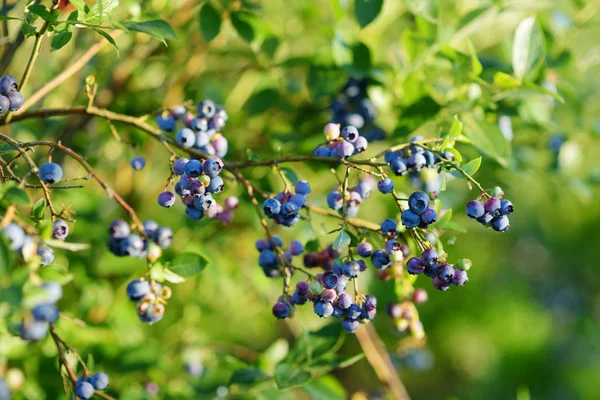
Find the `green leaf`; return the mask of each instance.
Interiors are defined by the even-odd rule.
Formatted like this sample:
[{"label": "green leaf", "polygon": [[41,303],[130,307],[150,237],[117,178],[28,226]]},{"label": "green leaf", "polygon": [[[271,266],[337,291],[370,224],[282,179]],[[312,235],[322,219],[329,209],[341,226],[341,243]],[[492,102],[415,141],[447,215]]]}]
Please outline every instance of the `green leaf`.
[{"label": "green leaf", "polygon": [[196,275],[202,271],[206,266],[208,264],[208,260],[202,256],[198,254],[187,252],[179,255],[171,262],[170,269],[173,272],[183,277],[190,277]]},{"label": "green leaf", "polygon": [[371,66],[371,54],[369,48],[363,43],[359,42],[352,46],[352,57],[353,61],[352,65],[357,71],[362,73],[366,73],[370,70]]},{"label": "green leaf", "polygon": [[94,30],[102,36],[114,47],[117,52],[117,56],[119,54],[119,50],[115,41],[108,33],[100,29],[98,29],[94,28]]},{"label": "green leaf", "polygon": [[462,133],[463,127],[462,123],[455,114],[452,125],[448,133],[445,137],[442,143],[440,148],[443,150],[454,146],[454,141],[459,138]]},{"label": "green leaf", "polygon": [[512,62],[514,74],[517,78],[522,79],[534,73],[544,60],[546,51],[545,46],[545,40],[543,32],[535,17],[529,17],[522,21],[518,26],[515,33],[512,51]]},{"label": "green leaf", "polygon": [[94,24],[99,24],[106,20],[110,15],[113,10],[119,5],[119,0],[98,0],[96,3],[83,18],[83,22]]},{"label": "green leaf", "polygon": [[380,13],[383,5],[383,0],[355,0],[355,4],[354,9],[355,16],[362,29],[375,20]]},{"label": "green leaf", "polygon": [[462,164],[462,156],[458,150],[454,148],[449,147],[444,150],[447,151],[453,154],[454,156],[454,161],[455,161],[460,164],[461,162]]},{"label": "green leaf", "polygon": [[359,241],[356,235],[349,231],[345,232],[350,236],[351,242],[350,240],[350,245],[351,247],[355,247],[359,242]]},{"label": "green leaf", "polygon": [[59,50],[67,44],[71,40],[72,36],[72,30],[71,25],[65,24],[63,29],[58,30],[58,29],[54,31],[51,42],[51,51]]},{"label": "green leaf", "polygon": [[502,72],[497,72],[493,78],[494,84],[501,89],[510,89],[515,88],[520,86],[521,84],[520,80],[512,76]]},{"label": "green leaf", "polygon": [[47,8],[46,6],[39,4],[34,4],[28,7],[30,12],[38,16],[44,20],[49,22],[53,22],[57,20]]},{"label": "green leaf", "polygon": [[565,104],[565,100],[558,94],[555,92],[551,90],[549,90],[542,86],[536,85],[535,83],[531,82],[524,82],[522,87],[536,92],[539,93],[551,96],[562,104]]},{"label": "green leaf", "polygon": [[260,159],[251,149],[247,148],[246,151],[246,155],[247,153],[248,160],[257,161],[261,160]]},{"label": "green leaf", "polygon": [[17,187],[13,186],[8,188],[4,194],[3,199],[14,205],[19,206],[27,205],[31,202],[29,196],[26,191]]},{"label": "green leaf", "polygon": [[289,181],[293,184],[296,184],[299,180],[299,179],[296,174],[291,168],[287,167],[281,167],[281,170]]},{"label": "green leaf", "polygon": [[[6,274],[8,270],[9,266],[9,260],[10,252],[9,248],[6,243],[6,239],[4,235],[0,235],[0,277]],[[0,292],[3,292],[7,289],[3,288]],[[2,296],[0,293],[0,304],[1,302]]]},{"label": "green leaf", "polygon": [[30,24],[28,23],[23,23],[21,26],[21,30],[23,34],[25,37],[29,37],[34,35],[36,31],[36,28]]},{"label": "green leaf", "polygon": [[345,230],[341,230],[339,234],[335,240],[332,246],[334,250],[341,250],[347,247],[348,247],[351,242],[351,238]]},{"label": "green leaf", "polygon": [[273,59],[276,51],[279,47],[280,41],[277,37],[273,36],[271,36],[264,39],[261,45],[261,51],[271,59]]},{"label": "green leaf", "polygon": [[165,267],[163,271],[163,275],[164,279],[171,283],[175,283],[175,284],[184,282],[185,280],[184,278],[176,273],[170,269]]},{"label": "green leaf", "polygon": [[273,88],[265,88],[260,91],[253,94],[247,101],[244,106],[244,109],[251,115],[257,115],[263,113],[270,108],[280,103],[281,96],[277,90]]},{"label": "green leaf", "polygon": [[333,353],[343,344],[344,337],[341,324],[337,323],[333,323],[323,327],[319,330],[314,332],[304,332],[297,341],[286,359],[287,363],[300,363],[307,360],[315,360]]},{"label": "green leaf", "polygon": [[[482,157],[478,157],[461,166],[464,171],[470,176],[472,176],[477,172],[481,165],[482,159]],[[465,177],[460,171],[454,170],[449,172],[455,177],[460,178],[465,178]]]},{"label": "green leaf", "polygon": [[199,18],[200,26],[204,39],[208,42],[212,41],[219,34],[221,27],[221,16],[217,10],[207,1],[202,7],[200,11]]},{"label": "green leaf", "polygon": [[308,372],[303,370],[296,366],[284,363],[277,365],[275,373],[275,381],[278,388],[281,389],[287,388],[299,385],[304,383],[311,379],[311,374]]},{"label": "green leaf", "polygon": [[270,377],[263,373],[260,369],[254,368],[243,368],[235,371],[232,375],[229,382],[230,385],[234,384],[245,385],[252,385],[256,383],[270,379]]},{"label": "green leaf", "polygon": [[311,399],[318,400],[343,400],[348,398],[347,392],[342,385],[338,382],[336,378],[330,375],[326,375],[316,380],[313,380],[302,385],[302,389],[308,393]]},{"label": "green leaf", "polygon": [[254,40],[254,30],[251,24],[246,20],[247,18],[242,13],[236,12],[231,14],[231,22],[234,28],[240,37],[244,40],[249,43]]},{"label": "green leaf", "polygon": [[497,125],[484,120],[478,120],[471,113],[463,114],[462,119],[465,130],[465,134],[481,152],[493,158],[502,166],[507,167],[511,154],[511,144],[505,137],[500,130]]},{"label": "green leaf", "polygon": [[403,0],[404,5],[414,14],[428,21],[433,23],[437,22],[437,17],[438,9],[437,5],[436,0]]},{"label": "green leaf", "polygon": [[32,207],[31,214],[30,213],[31,219],[35,222],[37,222],[43,219],[46,206],[46,200],[43,198],[41,198],[35,202]]},{"label": "green leaf", "polygon": [[55,281],[63,286],[74,280],[74,276],[66,267],[53,263],[52,264],[44,267],[39,270],[40,277],[45,281]]},{"label": "green leaf", "polygon": [[451,220],[452,214],[452,209],[447,209],[445,213],[432,225],[436,228],[438,228],[443,229],[447,223]]},{"label": "green leaf", "polygon": [[179,40],[170,24],[163,20],[149,20],[151,21],[135,22],[123,22],[123,24],[127,29],[147,34],[156,38],[166,45],[166,39],[173,40]]},{"label": "green leaf", "polygon": [[482,65],[478,58],[474,47],[471,41],[472,40],[467,40],[467,45],[469,50],[471,61],[471,65],[472,73],[477,76],[478,76],[482,73],[483,69]]},{"label": "green leaf", "polygon": [[316,252],[318,251],[320,247],[320,243],[318,238],[306,242],[305,247],[305,251],[308,252]]},{"label": "green leaf", "polygon": [[86,4],[84,1],[85,0],[70,0],[70,3],[80,12],[85,15],[87,5]]},{"label": "green leaf", "polygon": [[310,364],[309,370],[310,370],[312,375],[324,375],[328,373],[332,370],[338,368],[345,368],[350,366],[363,359],[365,354],[361,353],[353,356],[340,356],[333,354],[329,354],[321,358]]}]

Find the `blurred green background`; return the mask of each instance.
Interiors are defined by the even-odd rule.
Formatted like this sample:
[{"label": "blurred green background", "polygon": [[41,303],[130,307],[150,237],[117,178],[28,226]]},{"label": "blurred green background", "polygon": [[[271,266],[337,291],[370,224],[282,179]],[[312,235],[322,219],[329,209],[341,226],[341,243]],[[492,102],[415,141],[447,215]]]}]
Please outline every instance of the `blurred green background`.
[{"label": "blurred green background", "polygon": [[[309,1],[210,1],[222,21],[216,38],[206,41],[214,26],[200,24],[201,1],[173,0],[138,1],[122,0],[113,15],[117,20],[163,18],[171,24],[180,40],[163,43],[146,36],[126,33],[116,38],[119,54],[109,44],[81,70],[44,98],[39,107],[63,107],[85,104],[85,76],[94,75],[99,86],[97,105],[122,113],[139,116],[189,100],[196,102],[208,97],[224,105],[230,116],[224,133],[231,147],[226,160],[247,160],[247,148],[265,160],[281,154],[307,154],[323,140],[322,127],[330,119],[329,103],[350,76],[368,76],[375,81],[368,91],[380,113],[376,121],[387,133],[387,139],[370,145],[369,156],[418,133],[431,138],[448,128],[454,114],[475,121],[485,129],[497,129],[499,116],[509,116],[512,124],[512,154],[504,167],[486,155],[476,177],[487,189],[499,185],[516,208],[507,234],[492,232],[465,217],[463,204],[475,197],[463,180],[448,180],[448,190],[439,195],[445,208],[455,208],[454,219],[468,229],[468,233],[446,232],[440,237],[451,260],[467,257],[473,260],[468,286],[437,293],[424,278],[416,284],[427,289],[430,299],[418,308],[428,337],[425,348],[396,352],[396,345],[405,335],[396,332],[383,306],[394,299],[393,283],[377,281],[370,272],[360,281],[365,290],[379,296],[379,314],[374,323],[389,349],[412,399],[600,399],[600,309],[598,261],[600,118],[600,18],[598,1],[491,1],[383,1],[383,9],[372,23],[361,29],[351,0]],[[323,322],[304,307],[288,325],[271,317],[271,306],[281,291],[281,282],[267,279],[258,268],[254,241],[264,236],[251,204],[235,182],[227,181],[225,195],[239,195],[242,203],[226,229],[215,220],[187,221],[181,203],[166,211],[154,201],[169,175],[169,155],[159,144],[128,126],[114,124],[122,138],[135,144],[135,148],[115,140],[106,121],[74,116],[12,124],[1,131],[23,141],[32,139],[59,140],[84,154],[100,175],[131,203],[141,216],[171,227],[176,232],[171,252],[193,251],[204,254],[212,263],[197,277],[175,286],[163,320],[152,327],[140,323],[124,292],[127,282],[145,271],[144,261],[116,258],[106,250],[106,229],[112,219],[126,216],[95,182],[85,182],[86,189],[53,192],[56,205],[68,205],[76,212],[71,241],[92,243],[92,250],[76,254],[58,250],[56,263],[67,268],[72,277],[59,304],[61,311],[85,322],[85,327],[64,317],[56,326],[62,338],[111,379],[110,393],[121,399],[166,398],[215,398],[224,394],[232,371],[247,362],[269,369],[295,333],[319,327]],[[18,399],[65,399],[56,363],[56,349],[50,339],[28,345],[0,328],[0,363],[24,370],[25,384],[15,393]],[[492,81],[496,72],[512,73],[511,56],[514,32],[521,20],[535,15],[545,37],[545,61],[529,80],[559,92],[566,104],[531,90],[504,90]],[[102,38],[90,30],[74,30],[74,39],[60,51],[50,52],[45,44],[25,94],[26,98],[72,63]],[[350,397],[357,392],[386,392],[366,360],[333,374]],[[313,185],[310,203],[326,208],[325,196],[337,183],[324,165],[293,165],[296,174]],[[320,239],[322,246],[334,240],[335,221],[314,217],[315,233],[306,222],[292,229],[272,227],[286,241]],[[375,192],[358,216],[376,223],[398,214],[392,199]],[[264,191],[281,191],[280,179],[268,168],[245,171]],[[7,71],[20,77],[33,44],[27,39]],[[307,398],[300,388],[278,392],[268,389],[255,398]],[[56,152],[68,178],[85,177],[83,169]],[[466,39],[470,39],[484,70],[474,78]],[[144,155],[149,163],[143,171],[133,172],[128,162],[135,154]],[[353,355],[361,351],[355,338],[349,335],[340,352]],[[472,146],[458,145],[465,160],[479,155]],[[404,194],[413,190],[406,177],[395,180]],[[202,377],[187,372],[186,365],[203,365]],[[247,27],[232,26],[231,15],[241,16]],[[14,36],[19,26],[9,24]],[[22,13],[22,4],[10,12]]]}]

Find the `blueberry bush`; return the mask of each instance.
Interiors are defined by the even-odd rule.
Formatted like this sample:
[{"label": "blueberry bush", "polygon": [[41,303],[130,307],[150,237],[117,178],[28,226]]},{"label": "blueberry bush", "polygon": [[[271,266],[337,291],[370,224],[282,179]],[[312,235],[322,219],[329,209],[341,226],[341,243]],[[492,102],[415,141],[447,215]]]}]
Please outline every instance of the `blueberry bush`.
[{"label": "blueberry bush", "polygon": [[378,0],[284,2],[251,0],[161,1],[107,0],[30,0],[18,2],[4,1],[1,8],[0,113],[0,399],[268,399],[309,398],[313,399],[504,398],[595,398],[598,348],[595,231],[600,215],[596,206],[600,169],[593,155],[598,154],[600,129],[597,32],[597,2]]}]

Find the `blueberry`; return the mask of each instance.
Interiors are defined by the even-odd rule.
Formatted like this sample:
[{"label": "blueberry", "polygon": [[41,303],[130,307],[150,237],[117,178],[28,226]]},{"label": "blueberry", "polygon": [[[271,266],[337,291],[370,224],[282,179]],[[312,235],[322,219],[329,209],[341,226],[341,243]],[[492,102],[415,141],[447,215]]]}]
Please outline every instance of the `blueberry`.
[{"label": "blueberry", "polygon": [[89,381],[96,390],[104,390],[108,387],[109,383],[109,379],[107,374],[103,372],[97,372],[89,378]]},{"label": "blueberry", "polygon": [[305,195],[305,196],[311,193],[311,188],[309,182],[305,180],[299,180],[295,185],[295,192],[298,194]]},{"label": "blueberry", "polygon": [[439,271],[440,265],[441,264],[436,263],[436,264],[429,266],[431,265],[426,265],[424,270],[424,274],[429,277],[432,278],[434,278],[437,274],[438,269]]},{"label": "blueberry", "polygon": [[281,204],[279,201],[274,198],[269,198],[264,201],[263,205],[263,209],[267,217],[271,218],[280,213],[281,209]]},{"label": "blueberry", "polygon": [[141,157],[135,157],[131,159],[130,163],[133,169],[136,170],[141,170],[145,167],[146,163],[146,162],[145,158],[140,156]]},{"label": "blueberry", "polygon": [[357,277],[360,272],[360,266],[357,262],[351,261],[349,261],[342,266],[342,274],[349,278],[353,278]]},{"label": "blueberry", "polygon": [[390,163],[394,160],[400,157],[397,152],[387,152],[386,154],[385,152],[384,158],[385,162]]},{"label": "blueberry", "polygon": [[23,247],[25,243],[25,231],[18,225],[14,223],[9,223],[2,231],[3,235],[8,239],[9,243],[9,248],[12,250],[17,250]]},{"label": "blueberry", "polygon": [[306,199],[304,195],[300,194],[293,194],[295,195],[291,196],[290,201],[294,203],[300,208],[304,207],[306,203]]},{"label": "blueberry", "polygon": [[336,306],[343,310],[345,310],[349,308],[353,303],[352,298],[349,294],[345,293],[341,293],[338,297],[336,304]]},{"label": "blueberry", "polygon": [[376,309],[374,308],[370,310],[367,309],[363,307],[361,314],[361,317],[364,319],[368,320],[372,320],[375,318],[376,314]]},{"label": "blueberry", "polygon": [[297,215],[299,211],[299,208],[296,203],[289,201],[283,204],[282,203],[281,211],[281,215],[285,218],[289,217],[293,217]]},{"label": "blueberry", "polygon": [[128,285],[126,289],[127,295],[131,301],[135,301],[139,300],[151,291],[149,281],[133,280]]},{"label": "blueberry", "polygon": [[53,225],[53,235],[52,233],[53,238],[58,240],[62,240],[66,239],[69,233],[69,228],[66,222],[62,220],[56,220]]},{"label": "blueberry", "polygon": [[228,151],[228,143],[227,139],[223,136],[219,134],[212,139],[211,143],[212,145],[215,150],[215,154],[216,156],[221,158],[226,156]]},{"label": "blueberry", "polygon": [[[401,158],[394,158],[390,163],[390,167],[393,173],[398,176],[403,176],[407,174],[408,172],[407,166],[405,161]],[[392,153],[387,153],[390,154],[394,154]]]},{"label": "blueberry", "polygon": [[371,258],[371,260],[375,268],[379,270],[387,268],[391,263],[389,256],[385,251],[381,250],[376,250],[372,253]]},{"label": "blueberry", "polygon": [[449,161],[453,161],[454,159],[454,154],[451,152],[446,150],[442,152],[442,156],[445,160]]},{"label": "blueberry", "polygon": [[422,273],[425,269],[426,267],[419,258],[413,257],[408,260],[408,261],[406,265],[407,266],[407,270],[409,274],[416,275]]},{"label": "blueberry", "polygon": [[321,293],[320,297],[322,301],[332,303],[336,300],[337,296],[337,292],[335,290],[331,289],[324,289]]},{"label": "blueberry", "polygon": [[365,151],[368,147],[368,141],[365,137],[361,136],[359,136],[353,144],[356,153],[360,153]]},{"label": "blueberry", "polygon": [[192,159],[186,164],[185,169],[185,174],[188,176],[195,178],[201,175],[203,171],[203,167],[201,162],[198,160]]},{"label": "blueberry", "polygon": [[121,246],[123,253],[130,256],[138,258],[142,257],[144,255],[144,251],[146,246],[142,238],[135,234],[131,234],[122,241]]},{"label": "blueberry", "polygon": [[400,246],[399,242],[393,239],[390,239],[385,242],[384,248],[387,254],[391,255],[395,253],[400,251]]},{"label": "blueberry", "polygon": [[346,316],[350,319],[357,319],[361,316],[362,312],[361,307],[356,304],[351,304],[348,308],[346,312]]},{"label": "blueberry", "polygon": [[176,137],[176,142],[181,146],[185,148],[189,148],[193,147],[196,141],[196,137],[193,130],[192,130],[188,128],[184,128],[177,132]]},{"label": "blueberry", "polygon": [[259,252],[265,250],[270,249],[270,243],[268,239],[260,239],[255,242],[255,247]]},{"label": "blueberry", "polygon": [[362,242],[357,245],[356,250],[358,255],[362,257],[370,257],[373,251],[373,246],[368,242]]},{"label": "blueberry", "polygon": [[47,335],[48,329],[48,323],[44,322],[32,320],[32,321],[23,322],[23,323],[20,327],[20,336],[23,340],[32,341],[38,341],[42,339]]},{"label": "blueberry", "polygon": [[207,99],[198,104],[198,115],[205,118],[210,119],[216,114],[217,110],[215,103],[212,101]]},{"label": "blueberry", "polygon": [[210,144],[210,138],[207,133],[203,132],[199,132],[196,136],[195,147],[200,148],[201,148]]},{"label": "blueberry", "polygon": [[175,174],[180,176],[184,174],[185,172],[185,168],[187,164],[190,161],[186,158],[178,158],[173,165],[173,170]]},{"label": "blueberry", "polygon": [[435,155],[431,151],[427,150],[422,153],[422,154],[426,161],[426,162],[425,166],[429,168],[434,168],[436,163],[436,159]]},{"label": "blueberry", "polygon": [[430,225],[436,221],[437,215],[434,209],[432,208],[428,208],[420,217],[421,220],[420,227],[425,229],[430,226]]},{"label": "blueberry", "polygon": [[16,78],[10,75],[5,75],[0,78],[0,94],[7,96],[18,91],[19,87]]},{"label": "blueberry", "polygon": [[485,211],[484,205],[480,202],[476,200],[475,200],[468,202],[466,206],[466,211],[467,215],[471,218],[477,219],[482,217],[484,215]]},{"label": "blueberry", "polygon": [[336,146],[336,150],[338,157],[344,158],[348,158],[354,154],[354,145],[351,143],[347,141],[340,141],[342,142],[338,142]]},{"label": "blueberry", "polygon": [[56,322],[59,317],[59,312],[54,304],[42,304],[37,306],[32,309],[32,313],[35,320],[41,322],[47,322],[52,323]]},{"label": "blueberry", "polygon": [[303,281],[296,283],[296,290],[299,294],[303,295],[307,295],[309,290],[309,285],[307,282]]},{"label": "blueberry", "polygon": [[432,266],[438,262],[438,258],[439,256],[436,250],[434,249],[428,249],[424,251],[423,252],[421,256],[421,262],[426,266]]},{"label": "blueberry", "polygon": [[224,184],[223,180],[220,176],[216,176],[211,178],[210,183],[207,187],[206,190],[210,193],[215,193],[213,194],[219,193],[223,190],[224,186]]},{"label": "blueberry", "polygon": [[202,185],[199,181],[195,180],[192,180],[188,186],[188,189],[191,195],[197,196],[205,194],[206,190],[206,187]]},{"label": "blueberry", "polygon": [[56,303],[62,297],[63,293],[62,287],[58,283],[53,281],[45,282],[41,287],[46,293],[46,300],[52,303]]},{"label": "blueberry", "polygon": [[174,193],[173,193],[169,191],[164,191],[159,194],[157,200],[159,205],[163,207],[168,208],[172,207],[175,203],[176,198]]},{"label": "blueberry", "polygon": [[402,224],[407,228],[414,228],[418,226],[421,222],[420,216],[409,209],[402,211],[401,218]]},{"label": "blueberry", "polygon": [[381,229],[384,234],[388,236],[393,236],[397,234],[397,224],[395,220],[391,219],[387,219],[383,221],[381,225]]},{"label": "blueberry", "polygon": [[298,256],[299,255],[304,251],[304,247],[300,241],[295,240],[291,242],[290,241],[290,246],[289,246],[291,254],[294,256]]},{"label": "blueberry", "polygon": [[457,286],[461,286],[465,285],[468,280],[467,272],[463,270],[456,269],[452,278],[452,284],[456,285]]},{"label": "blueberry", "polygon": [[386,311],[389,316],[394,319],[398,319],[402,317],[403,315],[403,309],[401,305],[396,303],[388,303],[386,307]]},{"label": "blueberry", "polygon": [[277,235],[273,235],[272,238],[275,243],[275,244],[277,247],[281,247],[283,246],[283,242],[282,238]]},{"label": "blueberry", "polygon": [[508,217],[504,215],[502,215],[495,217],[491,222],[492,227],[495,231],[504,232],[509,228],[509,221]]},{"label": "blueberry", "polygon": [[153,304],[147,307],[144,311],[139,313],[138,315],[141,321],[148,323],[151,325],[159,321],[163,318],[165,309],[163,304]]},{"label": "blueberry", "polygon": [[484,225],[485,225],[489,224],[494,218],[493,214],[485,213],[480,217],[476,220]]},{"label": "blueberry", "polygon": [[375,296],[371,295],[367,295],[366,297],[365,295],[365,301],[363,305],[363,307],[367,310],[373,310],[375,309],[377,304],[377,300]]},{"label": "blueberry", "polygon": [[277,257],[273,251],[269,250],[265,250],[260,253],[258,262],[261,267],[266,268],[272,268],[276,266],[277,264]]},{"label": "blueberry", "polygon": [[210,193],[205,193],[207,194],[200,195],[194,198],[193,203],[193,207],[194,207],[199,210],[204,211],[208,210],[214,203],[214,199]]},{"label": "blueberry", "polygon": [[423,153],[418,152],[420,153],[415,153],[411,155],[408,159],[407,166],[417,171],[419,171],[424,167],[426,166],[427,162],[427,160],[423,154]]},{"label": "blueberry", "polygon": [[392,192],[394,188],[394,184],[392,180],[389,178],[385,178],[381,180],[380,180],[377,185],[379,191],[384,194],[387,194]]},{"label": "blueberry", "polygon": [[298,305],[302,305],[304,304],[308,301],[308,297],[299,293],[296,290],[292,295],[292,303]]},{"label": "blueberry", "polygon": [[454,268],[451,265],[447,264],[443,264],[438,268],[437,273],[437,277],[438,277],[442,280],[447,283],[451,282],[455,272]]},{"label": "blueberry", "polygon": [[169,132],[173,130],[174,130],[176,123],[176,118],[168,111],[163,111],[162,113],[156,116],[156,122],[159,128],[162,130]]},{"label": "blueberry", "polygon": [[333,273],[329,271],[324,273],[321,279],[321,282],[324,288],[329,289],[335,289],[338,283],[338,276]]},{"label": "blueberry", "polygon": [[505,199],[501,200],[500,213],[502,215],[510,215],[514,210],[514,208],[512,204],[509,200],[503,200]]},{"label": "blueberry", "polygon": [[39,168],[38,174],[40,178],[43,182],[47,184],[51,184],[59,182],[62,178],[63,174],[62,168],[57,164],[51,162],[43,164]]},{"label": "blueberry", "polygon": [[[419,289],[421,288],[415,290],[412,296],[412,300],[416,305],[421,304],[427,301],[428,297],[428,296],[427,292],[423,289]],[[455,275],[456,277],[456,272]]]},{"label": "blueberry", "polygon": [[485,212],[494,216],[498,215],[500,213],[501,203],[499,199],[495,197],[491,197],[485,202],[484,209],[485,207]]},{"label": "blueberry", "polygon": [[278,319],[282,319],[287,318],[290,314],[291,310],[290,306],[286,303],[282,301],[281,301],[279,302],[278,302],[273,306],[272,311],[273,315]]},{"label": "blueberry", "polygon": [[[4,114],[8,112],[10,109],[10,102],[8,98],[2,95],[0,95],[0,114]],[[1,396],[0,398],[1,400]]]},{"label": "blueberry", "polygon": [[326,318],[332,315],[333,313],[333,306],[331,303],[323,301],[317,301],[314,305],[314,311],[319,317]]},{"label": "blueberry", "polygon": [[347,126],[342,129],[341,134],[344,139],[349,142],[354,142],[358,139],[359,135],[358,129],[357,129],[353,126]]},{"label": "blueberry", "polygon": [[450,286],[450,283],[445,281],[437,276],[435,276],[432,281],[433,287],[439,290],[444,291],[448,290]]},{"label": "blueberry", "polygon": [[330,192],[327,197],[327,203],[330,208],[335,210],[339,210],[343,208],[343,203],[340,192],[334,191],[336,192]]},{"label": "blueberry", "polygon": [[94,394],[94,387],[90,383],[85,381],[80,378],[79,379],[75,385],[75,395],[80,398],[85,399],[90,399]]},{"label": "blueberry", "polygon": [[416,214],[420,215],[426,211],[429,208],[430,202],[429,196],[424,192],[415,192],[409,197],[408,204],[410,210]]},{"label": "blueberry", "polygon": [[11,400],[12,396],[12,394],[9,387],[4,379],[0,378],[0,400]]},{"label": "blueberry", "polygon": [[218,115],[214,115],[208,122],[208,128],[217,132],[219,132],[223,129],[225,128],[226,122],[226,121],[222,116]]},{"label": "blueberry", "polygon": [[164,249],[169,247],[172,243],[173,237],[173,233],[170,228],[165,226],[161,226],[155,231],[153,235],[153,239],[159,247]]},{"label": "blueberry", "polygon": [[360,323],[358,320],[352,319],[344,319],[343,323],[342,321],[342,326],[345,331],[349,333],[353,333],[360,327]]},{"label": "blueberry", "polygon": [[341,275],[336,275],[338,276],[338,280],[336,288],[336,292],[339,294],[342,294],[348,286],[349,282],[348,278],[340,274]]},{"label": "blueberry", "polygon": [[313,150],[313,155],[319,157],[329,157],[331,156],[331,152],[329,148],[325,146],[319,146]]},{"label": "blueberry", "polygon": [[42,258],[41,262],[41,266],[45,266],[51,264],[54,260],[55,257],[53,249],[47,246],[43,245],[39,245],[37,250],[37,254]]},{"label": "blueberry", "polygon": [[22,107],[24,103],[24,99],[23,95],[19,92],[15,92],[8,95],[8,99],[10,104],[10,108],[9,106],[10,111],[17,111]]},{"label": "blueberry", "polygon": [[203,165],[204,173],[210,177],[212,178],[217,176],[218,175],[219,175],[223,168],[223,162],[218,158],[209,158],[204,161]]}]

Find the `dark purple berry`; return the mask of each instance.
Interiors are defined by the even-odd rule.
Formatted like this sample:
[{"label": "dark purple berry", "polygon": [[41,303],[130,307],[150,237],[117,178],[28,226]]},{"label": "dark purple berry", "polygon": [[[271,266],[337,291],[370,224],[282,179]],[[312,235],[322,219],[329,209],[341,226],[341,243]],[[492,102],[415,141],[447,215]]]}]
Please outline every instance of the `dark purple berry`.
[{"label": "dark purple berry", "polygon": [[486,201],[484,206],[486,213],[490,214],[494,216],[500,213],[501,203],[499,199],[495,197],[491,197]]},{"label": "dark purple berry", "polygon": [[289,316],[291,310],[290,306],[286,303],[282,301],[275,303],[275,304],[272,309],[272,312],[275,317],[279,319],[283,319]]},{"label": "dark purple berry", "polygon": [[419,258],[413,257],[408,260],[407,265],[407,271],[411,274],[416,275],[421,273],[425,270],[425,266],[421,261]]},{"label": "dark purple berry", "polygon": [[157,200],[159,205],[163,207],[168,208],[172,207],[175,203],[176,199],[175,194],[169,191],[164,191],[159,194]]},{"label": "dark purple berry", "polygon": [[462,270],[456,269],[452,278],[452,284],[453,284],[457,286],[461,286],[465,285],[468,280],[468,276],[466,271]]},{"label": "dark purple berry", "polygon": [[357,245],[357,246],[356,250],[359,256],[363,257],[367,257],[371,256],[373,250],[373,246],[368,242],[362,242]]},{"label": "dark purple berry", "polygon": [[482,217],[484,215],[485,211],[484,205],[480,202],[476,200],[475,200],[468,202],[466,206],[466,211],[467,215],[471,218],[477,219]]},{"label": "dark purple berry", "polygon": [[444,291],[448,290],[450,286],[450,283],[447,282],[437,276],[436,275],[433,279],[432,284],[433,282],[433,287],[439,290]]},{"label": "dark purple berry", "polygon": [[422,253],[421,258],[421,262],[426,266],[432,266],[437,263],[438,259],[438,254],[436,250],[434,249],[427,249]]},{"label": "dark purple berry", "polygon": [[342,274],[349,278],[353,278],[357,277],[360,272],[360,266],[357,262],[351,261],[349,261],[342,266]]},{"label": "dark purple berry", "polygon": [[358,319],[361,315],[362,311],[361,307],[356,304],[351,304],[349,308],[348,308],[346,312],[346,316],[350,319]]},{"label": "dark purple berry", "polygon": [[424,229],[425,229],[435,222],[437,216],[435,211],[433,208],[429,208],[420,216],[421,218],[421,222],[419,226]]},{"label": "dark purple berry", "polygon": [[454,275],[455,270],[454,269],[451,265],[447,264],[444,264],[439,267],[437,272],[437,276],[445,282],[449,283],[451,282]]},{"label": "dark purple berry", "polygon": [[366,297],[365,295],[365,301],[363,305],[364,308],[369,311],[375,309],[377,304],[377,300],[375,296],[371,295],[367,295]]},{"label": "dark purple berry", "polygon": [[349,294],[345,293],[343,293],[339,295],[339,296],[336,303],[337,307],[344,310],[348,309],[352,304],[352,298]]}]

